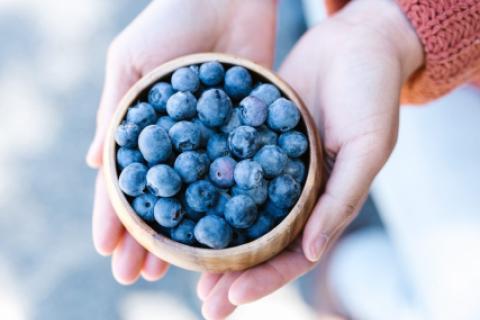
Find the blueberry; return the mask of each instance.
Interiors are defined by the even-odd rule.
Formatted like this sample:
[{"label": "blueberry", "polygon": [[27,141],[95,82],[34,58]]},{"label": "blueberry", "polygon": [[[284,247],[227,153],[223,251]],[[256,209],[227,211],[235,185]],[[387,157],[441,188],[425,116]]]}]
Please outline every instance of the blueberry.
[{"label": "blueberry", "polygon": [[282,175],[277,177],[271,181],[268,188],[268,192],[269,198],[275,206],[282,208],[291,208],[295,204],[299,197],[301,192],[301,188],[300,184],[296,181],[289,175]]},{"label": "blueberry", "polygon": [[168,134],[164,129],[159,126],[155,125],[151,125],[144,128],[141,132],[139,136],[138,143],[139,149],[143,156],[145,160],[151,164],[155,164],[167,161],[171,157],[172,153],[172,146],[170,138]]},{"label": "blueberry", "polygon": [[162,113],[166,113],[166,105],[167,101],[175,92],[173,88],[169,83],[163,82],[159,82],[152,87],[149,91],[148,96],[148,101],[157,112]]},{"label": "blueberry", "polygon": [[130,107],[127,112],[126,118],[127,122],[137,124],[139,127],[141,129],[156,122],[157,118],[154,108],[150,104],[143,102],[139,102],[134,106]]},{"label": "blueberry", "polygon": [[144,161],[142,154],[137,149],[133,149],[122,147],[120,147],[117,152],[117,162],[119,166],[120,170],[126,167],[130,164],[136,162],[141,163],[145,162]]},{"label": "blueberry", "polygon": [[182,219],[184,220],[177,225],[177,226],[172,229],[171,230],[170,237],[171,235],[172,240],[185,244],[189,245],[193,245],[195,243],[194,230],[195,226],[195,222],[191,220],[187,219]]},{"label": "blueberry", "polygon": [[191,183],[198,180],[208,172],[210,162],[207,158],[200,153],[195,151],[186,151],[180,154],[179,154],[174,163],[174,168],[180,176],[185,183]]},{"label": "blueberry", "polygon": [[239,66],[234,66],[229,68],[225,74],[224,85],[225,90],[229,96],[235,99],[240,99],[248,95],[251,90],[252,86],[252,78],[248,70],[243,67]]},{"label": "blueberry", "polygon": [[257,217],[257,208],[254,201],[249,196],[243,195],[236,195],[231,198],[226,204],[224,213],[226,221],[233,227],[242,229],[250,227],[255,221]]},{"label": "blueberry", "polygon": [[199,220],[194,229],[194,234],[197,241],[202,244],[211,248],[217,249],[221,249],[227,247],[231,240],[232,236],[232,228],[228,225],[224,219],[215,215],[208,215]]},{"label": "blueberry", "polygon": [[213,134],[208,141],[207,146],[207,153],[210,159],[213,160],[220,157],[228,156],[230,152],[229,152],[227,140],[227,136],[223,134]]},{"label": "blueberry", "polygon": [[211,62],[206,62],[201,65],[199,69],[199,77],[202,83],[208,86],[214,86],[220,84],[223,80],[225,73],[224,68],[222,64],[216,61],[209,61]]},{"label": "blueberry", "polygon": [[197,110],[200,121],[209,127],[218,127],[224,125],[229,118],[232,108],[232,103],[230,99],[224,91],[219,89],[210,89],[204,92],[203,92],[197,104]]},{"label": "blueberry", "polygon": [[268,215],[261,213],[258,217],[254,224],[245,230],[245,233],[249,239],[253,240],[258,238],[269,232],[272,228],[274,224],[274,220]]},{"label": "blueberry", "polygon": [[206,213],[208,214],[212,214],[223,217],[224,215],[225,206],[228,201],[231,197],[227,192],[220,192],[218,197],[217,204]]},{"label": "blueberry", "polygon": [[122,191],[126,194],[133,197],[138,196],[142,194],[144,190],[146,185],[146,181],[147,167],[140,163],[132,163],[122,170],[119,177],[119,186]]},{"label": "blueberry", "polygon": [[269,127],[275,131],[284,132],[288,131],[294,128],[298,123],[300,119],[300,113],[298,109],[293,102],[287,99],[283,98],[279,98],[271,104],[268,108],[268,113],[267,122]]},{"label": "blueberry", "polygon": [[211,136],[213,136],[215,133],[216,132],[212,129],[204,125],[198,118],[195,118],[191,121],[199,127],[200,131],[200,146],[205,147],[207,144]]},{"label": "blueberry", "polygon": [[174,146],[176,150],[180,152],[193,150],[197,149],[200,145],[200,130],[199,126],[191,122],[187,121],[179,121],[170,128],[169,133],[171,139]]},{"label": "blueberry", "polygon": [[186,92],[179,91],[172,95],[168,100],[166,106],[166,112],[172,119],[176,121],[183,120],[187,120],[195,117],[196,113],[196,108],[197,100],[194,95],[190,92],[186,91]]},{"label": "blueberry", "polygon": [[175,90],[184,91],[196,91],[199,87],[200,84],[198,74],[194,69],[187,67],[183,67],[176,70],[172,75],[171,80],[172,86]]},{"label": "blueberry", "polygon": [[240,230],[233,230],[232,237],[230,244],[230,246],[238,246],[243,244],[247,242],[248,240],[246,235]]},{"label": "blueberry", "polygon": [[171,197],[175,195],[180,191],[182,184],[181,178],[177,172],[169,166],[164,164],[160,164],[152,167],[148,170],[146,177],[147,182],[147,186],[151,193],[157,196],[162,197]]},{"label": "blueberry", "polygon": [[140,131],[140,127],[134,123],[122,122],[116,130],[115,137],[116,142],[119,146],[123,147],[132,148],[137,146],[137,142]]},{"label": "blueberry", "polygon": [[285,152],[279,147],[275,145],[266,145],[261,148],[254,156],[254,160],[260,164],[263,170],[265,177],[270,178],[276,177],[282,173],[287,162],[288,158]]},{"label": "blueberry", "polygon": [[294,158],[299,157],[305,153],[308,147],[308,142],[306,137],[302,132],[292,130],[281,134],[278,140],[278,144],[286,153],[289,157]]},{"label": "blueberry", "polygon": [[216,185],[221,188],[227,188],[233,186],[234,182],[234,172],[236,161],[230,157],[226,156],[227,157],[221,157],[216,159],[211,163],[209,171],[209,177],[212,182]]},{"label": "blueberry", "polygon": [[261,166],[256,162],[250,159],[246,159],[239,162],[235,167],[234,174],[234,178],[237,185],[241,188],[248,189],[256,187],[260,185],[262,181],[263,177],[263,170]]},{"label": "blueberry", "polygon": [[294,159],[294,160],[289,159],[284,169],[283,174],[287,174],[291,176],[299,183],[303,183],[303,182],[305,178],[305,166],[302,161]]},{"label": "blueberry", "polygon": [[183,194],[182,197],[182,206],[185,212],[186,217],[194,221],[197,221],[202,218],[206,214],[203,212],[198,212],[192,209],[186,202],[185,198],[185,194]]},{"label": "blueberry", "polygon": [[261,146],[268,145],[275,145],[277,144],[278,134],[271,130],[266,126],[262,126],[258,128],[257,128],[259,139],[258,138],[260,147]]},{"label": "blueberry", "polygon": [[281,96],[280,92],[277,87],[271,84],[261,84],[254,88],[250,94],[251,95],[256,97],[260,99],[265,102],[265,104],[269,105],[279,98]]},{"label": "blueberry", "polygon": [[214,207],[216,204],[218,197],[218,191],[209,181],[205,180],[200,180],[193,183],[188,186],[185,192],[185,200],[188,206],[194,210],[198,212],[205,212]]},{"label": "blueberry", "polygon": [[168,132],[171,127],[177,122],[168,116],[161,116],[157,121],[156,125],[160,126],[161,127]]},{"label": "blueberry", "polygon": [[159,198],[155,204],[154,209],[154,217],[158,224],[164,227],[171,228],[177,226],[180,222],[184,216],[184,212],[181,205],[179,201],[173,198]]},{"label": "blueberry", "polygon": [[139,196],[132,200],[132,206],[137,215],[147,222],[153,222],[155,221],[154,216],[154,206],[158,198],[151,194],[146,193]]},{"label": "blueberry", "polygon": [[257,127],[263,124],[267,117],[267,105],[260,99],[253,96],[246,96],[240,103],[240,108],[241,112],[240,115],[242,124]]},{"label": "blueberry", "polygon": [[235,185],[232,189],[232,194],[235,195],[242,195],[240,194],[246,195],[251,197],[257,205],[261,205],[262,204],[267,200],[268,194],[268,183],[266,180],[262,180],[258,185],[254,187],[249,189],[245,189],[241,188],[237,185]]},{"label": "blueberry", "polygon": [[270,200],[268,200],[264,206],[264,208],[263,212],[267,214],[272,217],[275,221],[279,221],[283,219],[283,218],[287,216],[290,210],[289,208],[282,208],[278,207]]},{"label": "blueberry", "polygon": [[240,113],[241,115],[241,110],[238,108],[234,108],[231,113],[227,121],[224,125],[220,127],[220,131],[227,134],[229,133],[238,127],[242,125],[241,118]]},{"label": "blueberry", "polygon": [[255,128],[248,126],[240,126],[234,130],[229,134],[228,141],[229,150],[230,150],[232,154],[239,158],[243,159],[252,157],[258,149],[258,134]]}]

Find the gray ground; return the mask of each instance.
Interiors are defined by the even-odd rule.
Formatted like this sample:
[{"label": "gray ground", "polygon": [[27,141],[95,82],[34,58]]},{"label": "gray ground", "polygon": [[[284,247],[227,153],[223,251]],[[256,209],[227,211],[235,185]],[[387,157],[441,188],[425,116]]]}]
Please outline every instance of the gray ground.
[{"label": "gray ground", "polygon": [[[3,130],[0,139],[1,152],[0,161],[0,260],[2,279],[7,278],[12,288],[20,297],[28,319],[115,319],[120,317],[118,303],[130,290],[155,291],[166,291],[181,298],[195,314],[199,315],[199,305],[194,290],[197,274],[172,268],[165,280],[153,284],[140,281],[132,287],[123,287],[114,281],[110,272],[110,260],[95,254],[91,240],[90,221],[94,172],[84,165],[84,156],[93,133],[95,113],[102,86],[105,50],[110,41],[149,1],[114,1],[108,3],[93,1],[76,3],[53,1],[37,2],[25,0],[17,2],[9,1],[0,5],[0,37],[3,41],[0,50],[0,107],[1,113],[0,126]],[[282,1],[280,25],[278,57],[283,57],[292,42],[304,29],[298,13],[300,0]]]}]

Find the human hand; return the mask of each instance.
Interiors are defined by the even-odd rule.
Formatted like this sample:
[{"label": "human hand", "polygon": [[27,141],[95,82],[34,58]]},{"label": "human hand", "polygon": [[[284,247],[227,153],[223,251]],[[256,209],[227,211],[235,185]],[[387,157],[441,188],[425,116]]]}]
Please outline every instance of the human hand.
[{"label": "human hand", "polygon": [[104,88],[97,116],[97,127],[95,137],[87,154],[87,162],[91,167],[99,169],[96,186],[92,225],[94,246],[101,255],[112,255],[112,271],[116,280],[123,284],[134,283],[141,273],[145,279],[154,281],[162,277],[166,272],[168,265],[140,246],[124,228],[116,216],[108,197],[102,172],[102,151],[106,130],[119,101],[129,88],[140,78],[154,68],[169,60],[182,55],[200,52],[217,52],[230,53],[250,59],[267,67],[271,67],[273,57],[276,5],[275,0],[229,1],[201,0],[164,0],[152,2],[112,43],[108,51]]},{"label": "human hand", "polygon": [[280,74],[299,94],[309,109],[319,130],[324,145],[329,176],[324,193],[320,197],[304,229],[302,239],[274,258],[258,266],[242,272],[220,274],[204,274],[198,283],[198,295],[204,301],[203,314],[208,318],[223,318],[232,312],[236,306],[262,298],[311,269],[325,251],[357,214],[367,195],[372,180],[387,160],[396,142],[399,116],[399,97],[402,84],[423,62],[422,47],[414,31],[395,3],[389,1],[363,0],[352,2],[340,12],[309,31],[297,44],[281,67]]}]

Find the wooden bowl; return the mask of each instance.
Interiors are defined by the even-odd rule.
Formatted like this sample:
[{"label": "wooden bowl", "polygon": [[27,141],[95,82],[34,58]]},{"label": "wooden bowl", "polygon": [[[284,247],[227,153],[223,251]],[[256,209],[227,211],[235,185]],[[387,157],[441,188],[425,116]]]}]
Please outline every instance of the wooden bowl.
[{"label": "wooden bowl", "polygon": [[[145,248],[160,258],[174,265],[187,269],[197,271],[222,272],[246,269],[269,259],[279,253],[299,235],[315,204],[322,186],[324,177],[322,169],[322,152],[318,133],[309,113],[301,100],[289,86],[271,71],[253,62],[230,55],[215,53],[204,53],[184,56],[163,64],[140,79],[126,94],[121,101],[112,119],[106,138],[104,150],[104,171],[108,193],[112,204],[120,220],[131,235]],[[273,229],[263,236],[251,242],[238,246],[219,250],[189,246],[171,240],[157,232],[137,216],[119,187],[116,163],[116,155],[115,130],[124,118],[128,108],[140,98],[145,99],[149,88],[162,78],[167,77],[177,68],[188,65],[201,63],[216,60],[227,65],[239,65],[248,69],[254,78],[276,85],[285,97],[293,101],[299,108],[302,118],[302,125],[307,134],[309,142],[309,152],[305,158],[307,162],[307,175],[300,198],[287,216]]]}]

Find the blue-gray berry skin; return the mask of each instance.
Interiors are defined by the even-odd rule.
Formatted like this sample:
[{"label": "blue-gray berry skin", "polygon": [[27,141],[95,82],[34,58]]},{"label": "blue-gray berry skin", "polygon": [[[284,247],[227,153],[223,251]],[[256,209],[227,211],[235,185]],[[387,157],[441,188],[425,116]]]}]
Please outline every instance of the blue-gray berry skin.
[{"label": "blue-gray berry skin", "polygon": [[224,125],[220,127],[220,131],[227,134],[229,133],[238,127],[242,125],[241,116],[240,117],[241,112],[240,108],[233,108],[231,113],[227,121]]},{"label": "blue-gray berry skin", "polygon": [[194,210],[198,212],[206,212],[215,206],[218,198],[218,192],[214,185],[210,182],[206,180],[200,180],[193,183],[188,186],[185,192],[185,200],[188,206]]},{"label": "blue-gray berry skin", "polygon": [[231,198],[226,204],[224,213],[226,221],[232,226],[236,228],[243,229],[250,227],[255,221],[257,217],[257,208],[254,201],[249,196],[243,195],[236,195]]},{"label": "blue-gray berry skin", "polygon": [[232,194],[235,195],[246,195],[251,197],[257,205],[262,205],[267,200],[268,196],[268,183],[267,181],[263,179],[258,185],[252,188],[248,189],[241,188],[237,185],[233,186],[231,190]]},{"label": "blue-gray berry skin", "polygon": [[180,203],[177,199],[173,198],[159,198],[155,204],[154,209],[154,217],[157,223],[164,227],[171,228],[177,226],[180,222],[184,216],[184,212]]},{"label": "blue-gray berry skin", "polygon": [[162,127],[155,125],[151,125],[144,128],[139,135],[138,144],[139,149],[143,156],[146,161],[151,164],[156,164],[167,161],[171,157],[172,153],[172,144],[169,136],[167,132]]},{"label": "blue-gray berry skin", "polygon": [[257,127],[258,135],[258,141],[260,146],[269,145],[276,145],[277,143],[278,138],[278,134],[264,125],[258,128]]},{"label": "blue-gray berry skin", "polygon": [[172,143],[177,151],[181,152],[194,150],[199,148],[201,139],[199,126],[192,122],[183,120],[176,123],[170,128],[169,133]]},{"label": "blue-gray berry skin", "polygon": [[288,157],[284,151],[279,147],[275,145],[266,145],[261,148],[254,156],[254,160],[260,164],[263,170],[265,178],[272,178],[280,175],[283,171],[288,161]]},{"label": "blue-gray berry skin", "polygon": [[232,237],[230,244],[231,247],[238,246],[246,243],[247,241],[248,243],[248,239],[244,232],[241,230],[233,230]]},{"label": "blue-gray berry skin", "polygon": [[183,208],[185,212],[185,216],[190,219],[194,221],[198,221],[199,220],[204,216],[205,216],[205,212],[199,212],[194,210],[187,204],[185,195],[184,193],[181,197],[182,203],[182,208]]},{"label": "blue-gray berry skin", "polygon": [[230,152],[228,148],[227,136],[224,134],[213,134],[208,141],[207,146],[207,153],[209,157],[212,161],[220,157],[229,156]]},{"label": "blue-gray berry skin", "polygon": [[293,177],[297,182],[301,184],[304,181],[305,177],[305,167],[304,163],[300,160],[294,159],[289,159],[284,169],[283,174],[287,174]]},{"label": "blue-gray berry skin", "polygon": [[191,245],[195,244],[194,229],[196,224],[194,221],[187,219],[183,219],[177,226],[171,229],[170,235],[172,240],[179,242],[184,244]]},{"label": "blue-gray berry skin", "polygon": [[147,183],[147,187],[150,191],[153,194],[160,197],[171,197],[177,194],[180,190],[182,185],[182,181],[178,173],[173,169],[169,166],[164,164],[160,164],[150,168],[146,176]]},{"label": "blue-gray berry skin", "polygon": [[291,208],[295,204],[299,197],[301,192],[301,187],[299,183],[289,175],[280,175],[274,179],[269,183],[268,192],[269,198],[275,206],[282,208]]},{"label": "blue-gray berry skin", "polygon": [[224,217],[224,214],[225,206],[228,201],[231,197],[227,192],[219,192],[218,201],[217,199],[217,204],[206,213],[209,214],[213,214],[219,216]]},{"label": "blue-gray berry skin", "polygon": [[146,176],[148,168],[144,165],[140,163],[132,163],[122,170],[119,177],[119,186],[122,191],[126,194],[134,197],[138,196],[142,194],[145,188],[146,184]]},{"label": "blue-gray berry skin", "polygon": [[200,130],[200,146],[202,147],[206,147],[209,140],[215,133],[215,130],[206,126],[196,117],[191,121],[198,126]]},{"label": "blue-gray berry skin", "polygon": [[224,85],[225,90],[229,96],[234,99],[239,100],[248,95],[252,88],[252,78],[248,70],[243,67],[239,66],[233,66],[227,70],[225,74]]},{"label": "blue-gray berry skin", "polygon": [[228,141],[228,146],[231,153],[235,156],[241,159],[249,158],[255,155],[258,149],[258,134],[256,129],[252,127],[248,126],[239,126],[229,134]]},{"label": "blue-gray berry skin", "polygon": [[171,80],[172,86],[175,90],[182,91],[196,91],[199,87],[200,83],[199,79],[198,74],[194,69],[187,67],[183,67],[176,70],[172,75]]},{"label": "blue-gray berry skin", "polygon": [[210,162],[205,155],[200,153],[196,151],[186,151],[178,155],[174,163],[174,168],[180,176],[185,183],[191,183],[198,180],[204,176],[208,171]]},{"label": "blue-gray berry skin", "polygon": [[166,106],[166,112],[173,120],[178,121],[183,120],[187,120],[191,119],[196,116],[196,108],[197,100],[191,92],[187,91],[184,92],[180,91],[172,95],[168,100]]},{"label": "blue-gray berry skin", "polygon": [[158,198],[151,194],[145,193],[133,199],[132,206],[137,215],[147,222],[155,222],[154,215],[154,206]]},{"label": "blue-gray berry skin", "polygon": [[160,116],[155,124],[161,127],[168,132],[171,127],[177,122],[170,117],[168,116],[161,116],[161,118]]},{"label": "blue-gray berry skin", "polygon": [[122,147],[133,148],[137,146],[138,137],[140,133],[141,129],[137,124],[133,123],[126,122],[122,122],[117,128],[115,134],[115,139],[117,144]]},{"label": "blue-gray berry skin", "polygon": [[270,200],[268,200],[263,207],[263,212],[267,214],[272,217],[274,221],[280,221],[285,217],[287,216],[290,211],[290,208],[282,208],[278,207]]},{"label": "blue-gray berry skin", "polygon": [[164,82],[159,82],[152,87],[149,91],[148,96],[148,101],[151,106],[159,113],[166,113],[166,105],[167,101],[175,92],[171,84]]},{"label": "blue-gray berry skin", "polygon": [[203,92],[197,103],[197,111],[200,121],[207,126],[212,128],[215,127],[219,127],[225,124],[229,118],[232,108],[232,103],[229,97],[223,90],[219,89],[210,89]]},{"label": "blue-gray berry skin", "polygon": [[278,144],[286,153],[289,157],[293,158],[297,158],[301,156],[305,153],[308,148],[308,141],[305,135],[298,131],[293,130],[281,134],[278,140]]},{"label": "blue-gray berry skin", "polygon": [[271,84],[267,83],[265,84],[261,84],[255,87],[250,94],[251,95],[256,97],[260,99],[265,102],[267,106],[274,102],[276,100],[281,97],[280,91],[279,91],[277,87]]},{"label": "blue-gray berry skin", "polygon": [[256,187],[260,185],[263,179],[263,170],[261,166],[256,162],[250,159],[246,159],[237,163],[235,167],[234,174],[234,178],[237,186],[241,188],[248,189]]},{"label": "blue-gray berry skin", "polygon": [[209,176],[210,180],[217,186],[221,188],[227,188],[233,186],[235,182],[234,179],[234,173],[235,167],[237,163],[233,158],[227,156],[225,157],[221,157],[216,159],[211,163],[209,171]]},{"label": "blue-gray berry skin", "polygon": [[269,105],[268,109],[268,113],[267,122],[269,127],[274,130],[278,132],[285,132],[295,128],[298,123],[300,119],[300,113],[298,109],[293,102],[287,99],[283,98],[279,98]]},{"label": "blue-gray berry skin", "polygon": [[196,225],[194,229],[194,234],[197,241],[202,244],[210,248],[216,249],[220,249],[224,248],[228,246],[232,238],[232,229],[223,218],[215,215],[207,215],[200,219]]},{"label": "blue-gray berry skin", "polygon": [[214,86],[220,84],[223,80],[225,73],[223,65],[217,61],[209,61],[211,62],[206,62],[201,65],[199,69],[199,75],[200,81],[204,84],[208,86]]},{"label": "blue-gray berry skin", "polygon": [[239,107],[241,111],[240,115],[242,124],[250,126],[255,127],[261,126],[266,120],[267,116],[267,109],[268,111],[267,105],[260,99],[253,96],[246,96],[240,103]]},{"label": "blue-gray berry skin", "polygon": [[141,163],[145,162],[144,161],[143,157],[139,150],[122,147],[120,147],[117,152],[117,163],[120,169],[122,169],[126,167],[130,164],[136,162]]},{"label": "blue-gray berry skin", "polygon": [[274,220],[269,215],[262,213],[258,215],[258,217],[254,224],[245,230],[245,233],[249,239],[254,240],[262,236],[270,231],[274,225]]},{"label": "blue-gray berry skin", "polygon": [[141,129],[156,122],[157,118],[154,108],[149,104],[145,102],[139,102],[134,106],[130,107],[127,112],[126,118],[127,122],[137,124],[139,127]]}]

